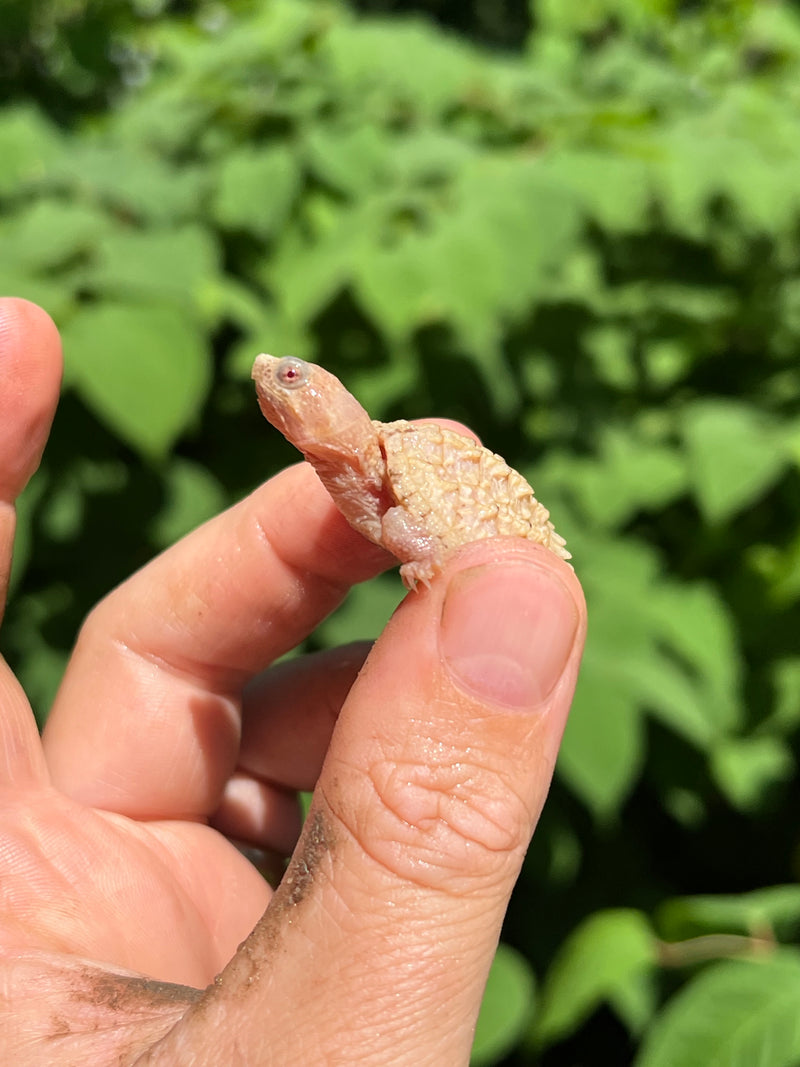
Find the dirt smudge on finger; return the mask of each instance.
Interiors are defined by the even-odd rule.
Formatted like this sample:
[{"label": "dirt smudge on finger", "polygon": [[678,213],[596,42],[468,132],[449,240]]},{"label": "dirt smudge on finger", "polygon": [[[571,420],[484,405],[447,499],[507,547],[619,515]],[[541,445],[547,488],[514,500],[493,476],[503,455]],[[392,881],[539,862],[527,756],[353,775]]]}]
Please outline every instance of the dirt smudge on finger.
[{"label": "dirt smudge on finger", "polygon": [[265,974],[270,962],[281,949],[286,931],[292,925],[294,912],[308,897],[317,879],[320,866],[324,859],[336,846],[336,836],[329,816],[319,808],[313,808],[308,817],[300,840],[283,877],[265,912],[249,936],[238,948],[236,954],[205,994],[208,999],[226,993],[230,996],[244,995],[248,988]]},{"label": "dirt smudge on finger", "polygon": [[4,1046],[3,1062],[78,1064],[132,1064],[155,1042],[159,1041],[203,996],[201,989],[154,979],[136,973],[108,967],[101,963],[58,954],[32,951],[4,957],[2,982],[6,990],[5,1009],[15,1022],[4,1036],[10,1043],[10,1048]]},{"label": "dirt smudge on finger", "polygon": [[[318,809],[310,813],[299,847],[295,852],[279,887],[270,905],[271,910],[276,904],[284,910],[289,907],[298,905],[307,895],[313,883],[321,860],[335,845],[335,836],[326,815]],[[279,900],[282,895],[286,899]]]},{"label": "dirt smudge on finger", "polygon": [[113,1013],[146,1014],[172,1006],[188,1006],[202,997],[203,989],[136,976],[116,975],[112,973],[92,973],[86,975],[87,981],[80,993],[76,990],[74,995],[99,1008],[104,1007]]}]

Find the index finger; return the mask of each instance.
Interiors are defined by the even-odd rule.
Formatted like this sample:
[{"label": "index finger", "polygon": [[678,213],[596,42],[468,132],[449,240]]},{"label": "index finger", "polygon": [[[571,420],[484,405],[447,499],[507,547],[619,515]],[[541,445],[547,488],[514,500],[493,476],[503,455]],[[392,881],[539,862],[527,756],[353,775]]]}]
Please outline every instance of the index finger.
[{"label": "index finger", "polygon": [[[15,501],[38,465],[56,407],[61,371],[60,342],[53,322],[43,310],[26,300],[6,298],[0,300],[0,621],[3,615],[10,574],[15,525]],[[23,693],[4,660],[0,656],[0,783],[20,788],[43,781],[45,771],[35,720]]]},{"label": "index finger", "polygon": [[307,463],[284,470],[239,504],[204,525],[141,570],[102,601],[85,622],[44,733],[45,752],[55,785],[83,803],[139,818],[202,818],[216,810],[225,782],[236,766],[240,728],[239,699],[244,683],[279,655],[298,644],[343,598],[348,588],[392,564],[388,553],[367,542],[347,524]]},{"label": "index finger", "polygon": [[14,531],[14,503],[39,463],[57,403],[61,371],[60,342],[53,322],[42,309],[26,300],[5,297],[0,302],[0,617],[3,609],[10,571],[11,553]]}]

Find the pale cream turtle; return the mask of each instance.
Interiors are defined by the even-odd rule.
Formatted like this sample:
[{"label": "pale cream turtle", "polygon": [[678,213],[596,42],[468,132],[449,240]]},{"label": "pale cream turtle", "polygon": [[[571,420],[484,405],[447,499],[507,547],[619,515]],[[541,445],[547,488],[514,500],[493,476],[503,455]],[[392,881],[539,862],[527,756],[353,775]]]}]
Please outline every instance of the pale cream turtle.
[{"label": "pale cream turtle", "polygon": [[448,554],[471,541],[498,536],[519,536],[542,544],[564,560],[570,558],[563,538],[555,532],[546,508],[538,502],[526,480],[500,457],[466,436],[432,423],[375,422],[335,376],[321,367],[294,357],[280,358],[263,354],[257,357],[252,372],[262,413],[311,463],[337,506],[355,529],[396,556],[401,562],[400,574],[407,588],[414,589],[419,581],[428,585]]}]

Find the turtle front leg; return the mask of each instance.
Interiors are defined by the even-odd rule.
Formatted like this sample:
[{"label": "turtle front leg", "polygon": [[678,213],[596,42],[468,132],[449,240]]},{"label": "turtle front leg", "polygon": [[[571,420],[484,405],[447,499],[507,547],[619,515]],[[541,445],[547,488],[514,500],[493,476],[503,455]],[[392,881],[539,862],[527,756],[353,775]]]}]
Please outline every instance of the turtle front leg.
[{"label": "turtle front leg", "polygon": [[397,506],[387,509],[381,519],[382,544],[401,561],[400,574],[405,586],[411,590],[415,590],[419,581],[428,587],[433,576],[441,569],[442,561],[441,547],[436,538],[430,535],[420,521],[408,513],[404,507]]}]

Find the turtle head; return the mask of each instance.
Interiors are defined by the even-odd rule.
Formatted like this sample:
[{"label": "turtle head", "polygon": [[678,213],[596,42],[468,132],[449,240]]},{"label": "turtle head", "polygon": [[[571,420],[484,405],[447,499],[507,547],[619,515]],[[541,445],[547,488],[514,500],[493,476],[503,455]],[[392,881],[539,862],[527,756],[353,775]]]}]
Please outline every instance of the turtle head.
[{"label": "turtle head", "polygon": [[261,353],[256,359],[252,371],[260,408],[265,418],[312,462],[316,459],[326,462],[352,462],[352,458],[377,446],[377,434],[369,415],[335,376],[320,366],[292,356],[278,357]]}]

